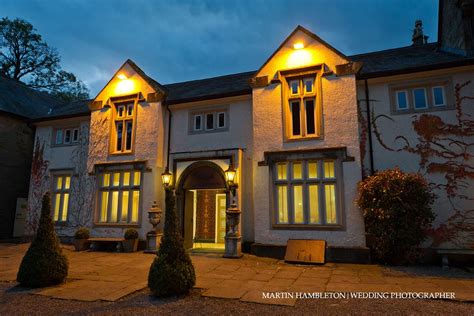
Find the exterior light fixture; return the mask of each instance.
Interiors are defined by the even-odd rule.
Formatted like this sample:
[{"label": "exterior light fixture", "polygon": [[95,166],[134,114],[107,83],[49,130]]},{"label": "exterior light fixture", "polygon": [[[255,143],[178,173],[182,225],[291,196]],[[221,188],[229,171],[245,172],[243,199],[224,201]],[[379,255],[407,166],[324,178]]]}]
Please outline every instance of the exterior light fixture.
[{"label": "exterior light fixture", "polygon": [[127,76],[122,73],[121,73],[117,75],[117,78],[121,80],[126,80],[127,78]]},{"label": "exterior light fixture", "polygon": [[237,185],[235,182],[236,172],[235,168],[234,168],[232,163],[231,163],[228,168],[225,172],[225,177],[226,183],[229,189],[235,197],[235,191],[238,186]]},{"label": "exterior light fixture", "polygon": [[161,174],[162,180],[163,185],[165,189],[169,189],[171,184],[172,176],[172,175],[169,171],[168,166],[165,170],[165,172]]},{"label": "exterior light fixture", "polygon": [[303,49],[304,48],[304,44],[302,42],[298,42],[294,44],[293,47],[295,50]]}]

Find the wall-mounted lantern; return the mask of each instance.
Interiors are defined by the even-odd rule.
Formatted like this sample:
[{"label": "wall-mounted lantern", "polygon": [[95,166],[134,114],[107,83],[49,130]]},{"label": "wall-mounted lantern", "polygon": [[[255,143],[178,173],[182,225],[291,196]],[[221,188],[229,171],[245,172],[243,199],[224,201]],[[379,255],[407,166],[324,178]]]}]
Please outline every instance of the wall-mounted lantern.
[{"label": "wall-mounted lantern", "polygon": [[162,174],[161,173],[162,183],[165,189],[169,189],[171,185],[172,175],[169,171],[168,166]]}]

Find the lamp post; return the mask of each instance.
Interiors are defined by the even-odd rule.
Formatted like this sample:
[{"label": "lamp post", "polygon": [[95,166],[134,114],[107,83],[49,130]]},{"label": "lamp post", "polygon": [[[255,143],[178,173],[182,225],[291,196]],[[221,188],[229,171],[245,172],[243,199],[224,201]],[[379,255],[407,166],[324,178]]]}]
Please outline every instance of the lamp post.
[{"label": "lamp post", "polygon": [[224,258],[239,258],[242,256],[241,251],[241,239],[239,226],[240,222],[240,216],[241,212],[237,205],[235,200],[236,194],[236,189],[238,186],[235,181],[236,179],[236,171],[231,161],[228,168],[225,172],[225,178],[227,186],[231,195],[231,203],[230,207],[226,211],[226,226],[225,247],[225,251]]}]

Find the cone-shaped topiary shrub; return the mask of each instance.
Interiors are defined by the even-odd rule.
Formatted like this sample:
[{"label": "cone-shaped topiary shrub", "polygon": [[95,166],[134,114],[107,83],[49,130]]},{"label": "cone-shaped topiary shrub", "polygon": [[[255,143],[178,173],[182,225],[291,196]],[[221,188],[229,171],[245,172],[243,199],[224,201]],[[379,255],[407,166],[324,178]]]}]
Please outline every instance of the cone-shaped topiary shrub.
[{"label": "cone-shaped topiary shrub", "polygon": [[188,293],[191,288],[195,285],[195,272],[189,255],[186,253],[181,235],[178,228],[178,223],[175,198],[174,194],[169,188],[166,192],[166,209],[165,216],[164,233],[158,253],[150,268],[148,279],[148,285],[155,296],[163,296],[180,295]]},{"label": "cone-shaped topiary shrub", "polygon": [[43,196],[41,214],[39,224],[36,235],[21,262],[17,276],[17,280],[21,285],[29,287],[44,287],[61,283],[65,280],[68,272],[68,264],[67,257],[63,254],[57,237],[54,228],[54,224],[51,215],[51,206],[49,192]]},{"label": "cone-shaped topiary shrub", "polygon": [[359,183],[359,196],[356,203],[362,209],[365,221],[366,231],[374,237],[373,251],[378,260],[383,263],[396,264],[402,263],[408,260],[410,255],[416,255],[416,248],[427,238],[427,231],[435,217],[431,207],[435,199],[426,180],[419,174],[405,173],[396,168],[379,172]]}]

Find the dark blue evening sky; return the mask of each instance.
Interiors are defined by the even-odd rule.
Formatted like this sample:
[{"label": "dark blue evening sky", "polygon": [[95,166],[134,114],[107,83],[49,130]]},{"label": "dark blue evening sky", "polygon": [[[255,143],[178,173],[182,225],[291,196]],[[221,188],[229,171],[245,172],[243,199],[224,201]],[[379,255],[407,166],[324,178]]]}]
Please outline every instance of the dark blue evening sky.
[{"label": "dark blue evening sky", "polygon": [[93,97],[109,79],[114,72],[127,58],[131,58],[147,73],[162,84],[221,75],[257,69],[271,54],[299,23],[313,32],[347,55],[410,45],[415,19],[423,19],[425,33],[431,42],[436,41],[438,0],[399,0],[395,1],[379,0],[317,0],[307,1],[269,0],[163,1],[141,0],[66,0],[62,1],[42,0],[0,0],[0,16],[12,18],[21,17],[33,24],[49,45],[57,48],[62,58],[63,68],[74,73],[89,86]]}]

